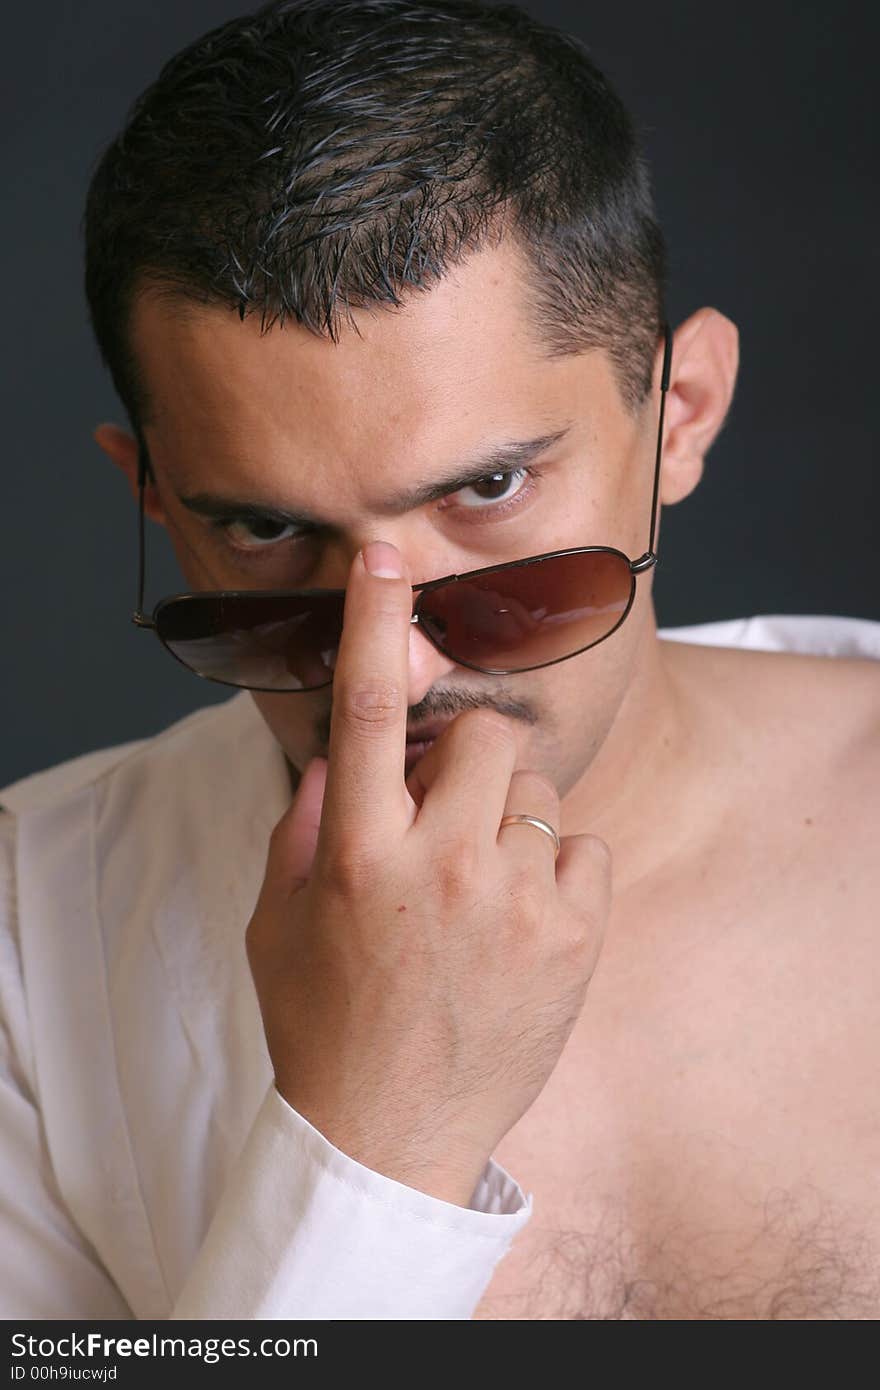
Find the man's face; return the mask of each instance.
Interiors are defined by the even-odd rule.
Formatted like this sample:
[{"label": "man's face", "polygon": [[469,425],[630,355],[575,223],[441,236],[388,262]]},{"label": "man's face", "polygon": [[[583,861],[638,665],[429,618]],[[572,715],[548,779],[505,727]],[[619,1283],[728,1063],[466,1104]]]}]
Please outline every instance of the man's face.
[{"label": "man's face", "polygon": [[[561,548],[593,544],[615,546],[634,558],[648,547],[658,404],[656,391],[636,420],[626,412],[605,353],[545,358],[522,308],[524,266],[510,245],[480,251],[426,291],[409,293],[402,309],[355,310],[360,336],[344,324],[338,345],[291,322],[260,336],[259,318],[216,307],[175,309],[148,293],[137,298],[131,336],[155,410],[144,431],[157,479],[159,507],[188,589],[344,588],[353,557],[370,539],[390,540],[404,554],[412,584]],[[544,773],[563,798],[578,781],[603,743],[654,630],[650,570],[639,579],[634,607],[613,637],[573,659],[534,671],[502,677],[477,673],[441,655],[415,626],[411,629],[408,722],[413,727],[477,706],[494,708],[508,717],[519,743],[517,766]],[[252,693],[256,704],[292,764],[301,771],[313,754],[327,755],[333,687],[296,694]],[[500,480],[498,464],[486,465],[485,480],[405,512],[389,505],[402,492],[449,475],[503,445],[559,434],[558,440]],[[207,494],[310,518],[307,529],[246,519],[221,527],[180,500]]]}]

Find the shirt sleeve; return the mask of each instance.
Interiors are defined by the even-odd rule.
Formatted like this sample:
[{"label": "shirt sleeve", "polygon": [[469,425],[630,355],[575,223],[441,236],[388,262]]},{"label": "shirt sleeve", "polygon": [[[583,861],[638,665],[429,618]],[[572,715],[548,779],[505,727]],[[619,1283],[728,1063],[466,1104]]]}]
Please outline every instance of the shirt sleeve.
[{"label": "shirt sleeve", "polygon": [[280,1096],[273,1084],[269,1090],[172,1316],[176,1318],[455,1319],[470,1319],[496,1265],[531,1214],[532,1202],[505,1170],[489,1160],[467,1209],[441,1200],[370,1170],[342,1153]]},{"label": "shirt sleeve", "polygon": [[0,811],[0,1250],[0,1317],[7,1319],[131,1319],[131,1311],[92,1248],[71,1219],[55,1181],[40,1114],[34,1098],[34,1084],[25,1001],[17,942],[14,864],[14,816]]},{"label": "shirt sleeve", "polygon": [[[371,1170],[339,1151],[270,1086],[220,1199],[199,1252],[167,1315],[171,1319],[466,1319],[471,1316],[497,1264],[531,1214],[532,1202],[502,1167],[489,1160],[467,1208],[435,1198]],[[83,1320],[137,1317],[66,1207],[53,1171],[38,1103],[17,937],[13,816],[0,812],[0,1247],[0,1318]]]}]

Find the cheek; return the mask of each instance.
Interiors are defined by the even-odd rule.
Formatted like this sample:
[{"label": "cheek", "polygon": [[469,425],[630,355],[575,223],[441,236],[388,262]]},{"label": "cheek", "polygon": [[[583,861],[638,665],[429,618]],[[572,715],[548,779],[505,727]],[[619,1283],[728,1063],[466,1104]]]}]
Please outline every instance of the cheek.
[{"label": "cheek", "polygon": [[266,724],[290,761],[299,771],[303,770],[310,758],[322,752],[319,746],[320,724],[324,706],[313,696],[306,693],[280,694],[252,691],[250,695]]},{"label": "cheek", "polygon": [[[613,651],[610,644],[623,635],[623,628],[608,642],[547,670],[546,676],[529,701],[531,707],[541,712],[538,724],[532,728],[527,755],[534,760],[528,765],[553,780],[561,799],[569,793],[599,752],[614,722],[630,681],[631,651],[622,641]],[[528,766],[524,761],[518,761],[518,767]]]}]

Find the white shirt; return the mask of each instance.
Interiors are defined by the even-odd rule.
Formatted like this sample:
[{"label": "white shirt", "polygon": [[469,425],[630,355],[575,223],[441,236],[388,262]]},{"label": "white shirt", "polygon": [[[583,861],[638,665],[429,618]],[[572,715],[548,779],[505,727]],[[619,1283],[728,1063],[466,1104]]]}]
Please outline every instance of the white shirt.
[{"label": "white shirt", "polygon": [[[0,1317],[49,1319],[468,1319],[515,1236],[531,1217],[532,1200],[506,1171],[490,1159],[467,1208],[437,1199],[373,1171],[342,1153],[276,1092],[244,946],[244,933],[262,884],[269,834],[290,802],[285,756],[246,691],[185,717],[158,735],[84,755],[0,789],[0,948]],[[664,639],[880,659],[880,621],[779,615],[660,630]]]}]

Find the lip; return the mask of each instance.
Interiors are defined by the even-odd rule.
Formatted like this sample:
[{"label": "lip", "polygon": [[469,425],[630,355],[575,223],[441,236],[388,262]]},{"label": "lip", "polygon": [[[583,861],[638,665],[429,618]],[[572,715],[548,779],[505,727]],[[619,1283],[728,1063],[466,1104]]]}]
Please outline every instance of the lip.
[{"label": "lip", "polygon": [[408,741],[406,745],[405,764],[405,775],[408,777],[410,773],[432,745],[434,740],[426,740],[424,741]]},{"label": "lip", "polygon": [[407,745],[413,745],[433,741],[452,721],[451,717],[450,719],[435,721],[416,728],[407,730]]}]

